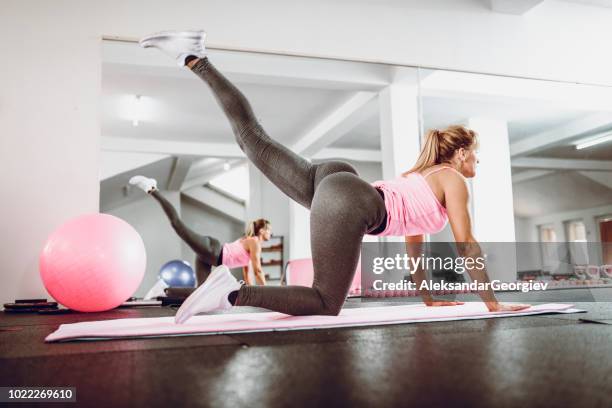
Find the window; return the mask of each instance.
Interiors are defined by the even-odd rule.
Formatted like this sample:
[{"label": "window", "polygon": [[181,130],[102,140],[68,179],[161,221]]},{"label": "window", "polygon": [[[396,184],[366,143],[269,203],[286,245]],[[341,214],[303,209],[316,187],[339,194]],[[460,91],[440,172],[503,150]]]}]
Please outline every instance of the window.
[{"label": "window", "polygon": [[539,231],[539,236],[542,264],[542,270],[546,271],[550,273],[554,271],[558,268],[558,261],[556,255],[557,253],[555,245],[551,244],[552,243],[557,242],[557,238],[554,227],[553,225],[542,225],[538,227]]},{"label": "window", "polygon": [[586,235],[586,230],[584,222],[581,220],[574,220],[566,222],[565,226],[566,230],[566,234],[568,242],[587,242]]},{"label": "window", "polygon": [[589,264],[590,259],[587,244],[585,223],[581,220],[571,220],[565,222],[565,230],[568,243],[570,258],[572,264],[577,265],[585,265]]},{"label": "window", "polygon": [[553,226],[551,225],[541,225],[543,226],[539,226],[539,238],[540,242],[557,242],[557,239],[555,231]]}]

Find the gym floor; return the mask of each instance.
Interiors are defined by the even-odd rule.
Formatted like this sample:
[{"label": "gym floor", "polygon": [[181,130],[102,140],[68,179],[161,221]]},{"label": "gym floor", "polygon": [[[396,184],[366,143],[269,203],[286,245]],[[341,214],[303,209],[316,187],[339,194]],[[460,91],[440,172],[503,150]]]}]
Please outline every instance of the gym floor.
[{"label": "gym floor", "polygon": [[[73,342],[46,344],[42,340],[62,323],[119,318],[168,316],[174,314],[173,309],[157,307],[123,308],[103,313],[42,316],[33,314],[0,314],[0,386],[76,386],[78,405],[111,407],[134,406],[326,406],[445,406],[610,407],[612,403],[612,325],[580,322],[581,318],[612,319],[612,303],[589,302],[575,304],[578,308],[588,310],[588,314],[550,315],[368,327],[252,334]],[[555,298],[575,299],[580,290],[564,290],[557,293]],[[350,299],[347,307],[367,307],[381,304]]]}]

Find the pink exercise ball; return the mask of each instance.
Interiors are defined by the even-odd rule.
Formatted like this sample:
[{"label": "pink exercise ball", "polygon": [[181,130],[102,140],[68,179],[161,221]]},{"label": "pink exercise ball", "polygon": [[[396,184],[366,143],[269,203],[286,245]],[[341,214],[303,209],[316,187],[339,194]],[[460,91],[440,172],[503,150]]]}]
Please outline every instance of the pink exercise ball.
[{"label": "pink exercise ball", "polygon": [[61,304],[71,309],[84,312],[98,312],[115,308],[128,299],[138,288],[144,276],[146,265],[146,254],[144,244],[139,234],[131,225],[116,217],[106,214],[89,214],[72,219],[61,226],[50,235],[41,253],[39,266],[42,280],[49,294]]}]

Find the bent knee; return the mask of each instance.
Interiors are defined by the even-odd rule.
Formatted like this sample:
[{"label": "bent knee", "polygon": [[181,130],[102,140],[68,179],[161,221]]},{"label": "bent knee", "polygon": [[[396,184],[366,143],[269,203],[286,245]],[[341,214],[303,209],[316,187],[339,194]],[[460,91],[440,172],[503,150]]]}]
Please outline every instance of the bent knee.
[{"label": "bent knee", "polygon": [[340,312],[344,303],[344,300],[340,301],[329,299],[324,298],[319,291],[319,295],[321,298],[321,308],[318,314],[322,315],[335,316],[339,315]]},{"label": "bent knee", "polygon": [[331,305],[323,308],[321,315],[333,316],[337,316],[339,315],[341,310],[342,310],[342,306],[340,305]]}]

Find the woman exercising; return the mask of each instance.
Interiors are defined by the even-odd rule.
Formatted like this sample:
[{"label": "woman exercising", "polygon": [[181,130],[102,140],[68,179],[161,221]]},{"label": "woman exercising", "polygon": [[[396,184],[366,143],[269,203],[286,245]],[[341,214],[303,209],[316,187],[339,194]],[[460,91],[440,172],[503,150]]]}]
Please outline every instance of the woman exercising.
[{"label": "woman exercising", "polygon": [[[185,32],[164,32],[145,37],[139,44],[145,48],[155,47],[176,60],[179,65],[188,67],[209,86],[232,126],[237,143],[249,159],[271,182],[292,199],[310,210],[311,243],[314,273],[313,287],[291,286],[277,287],[241,286],[225,268],[215,268],[207,281],[184,302],[174,319],[181,324],[195,314],[238,306],[255,306],[292,315],[337,315],[344,304],[359,258],[363,235],[405,235],[407,242],[422,241],[422,234],[440,232],[449,218],[456,242],[468,245],[459,245],[462,256],[479,256],[480,248],[472,234],[468,205],[468,192],[464,177],[475,177],[477,139],[475,132],[461,126],[429,132],[425,145],[414,168],[397,179],[370,184],[360,178],[352,165],[338,161],[313,164],[270,138],[258,122],[245,96],[215,68],[207,58],[204,43],[205,33],[201,31]],[[498,302],[492,290],[479,292],[489,311],[513,311],[529,307],[525,305],[506,305]],[[436,301],[426,292],[422,292],[425,303],[431,306],[453,305],[459,303]],[[479,282],[488,282],[486,270],[469,270],[471,277]]]},{"label": "woman exercising", "polygon": [[[156,199],[169,219],[174,230],[192,249],[196,254],[196,283],[198,287],[204,283],[210,274],[213,266],[225,265],[229,268],[243,267],[243,280],[249,285],[253,284],[248,271],[248,265],[250,261],[253,268],[255,279],[258,285],[265,285],[266,281],[261,266],[261,254],[262,248],[261,243],[270,239],[271,235],[271,226],[269,221],[264,219],[257,219],[250,223],[244,236],[230,243],[221,244],[218,240],[210,236],[199,235],[186,226],[180,218],[176,210],[172,205],[158,190],[156,180],[139,175],[131,178],[129,183],[138,187]],[[180,296],[187,296],[193,291],[189,288],[174,288],[169,295]]]}]

